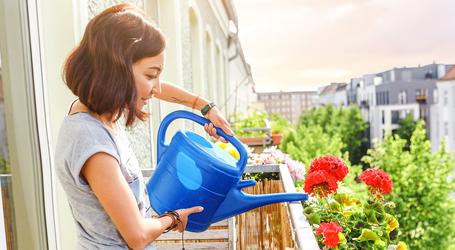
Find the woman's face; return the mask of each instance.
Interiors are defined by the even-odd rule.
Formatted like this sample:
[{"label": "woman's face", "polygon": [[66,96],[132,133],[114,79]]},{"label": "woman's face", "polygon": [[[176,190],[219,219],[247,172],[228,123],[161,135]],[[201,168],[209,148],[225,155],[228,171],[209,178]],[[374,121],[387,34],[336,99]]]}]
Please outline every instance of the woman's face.
[{"label": "woman's face", "polygon": [[133,73],[138,96],[137,97],[137,107],[140,111],[147,103],[147,101],[155,95],[161,93],[160,76],[164,66],[164,51],[162,53],[154,57],[149,57],[141,59],[133,64]]}]

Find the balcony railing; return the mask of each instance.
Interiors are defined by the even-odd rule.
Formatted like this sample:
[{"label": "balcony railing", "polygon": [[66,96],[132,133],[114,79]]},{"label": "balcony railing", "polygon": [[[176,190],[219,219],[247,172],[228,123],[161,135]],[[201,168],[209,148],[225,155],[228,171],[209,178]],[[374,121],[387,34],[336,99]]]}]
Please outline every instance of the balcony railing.
[{"label": "balcony railing", "polygon": [[425,95],[416,95],[416,101],[419,103],[426,103],[427,100],[427,96]]}]

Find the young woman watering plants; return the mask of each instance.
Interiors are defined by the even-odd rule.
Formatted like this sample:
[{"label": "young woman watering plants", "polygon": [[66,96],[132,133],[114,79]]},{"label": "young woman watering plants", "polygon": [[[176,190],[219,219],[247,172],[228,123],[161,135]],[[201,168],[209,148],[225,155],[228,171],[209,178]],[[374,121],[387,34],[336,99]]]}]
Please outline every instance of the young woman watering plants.
[{"label": "young woman watering plants", "polygon": [[67,195],[68,201],[78,230],[78,249],[153,249],[151,243],[163,233],[172,230],[184,231],[189,214],[201,212],[204,208],[199,206],[170,211],[159,217],[153,217],[146,189],[139,165],[130,147],[123,128],[119,123],[119,118],[124,117],[126,127],[132,126],[135,122],[148,120],[149,114],[141,110],[151,98],[155,98],[201,110],[203,114],[212,123],[205,125],[205,130],[213,137],[224,140],[217,135],[214,126],[219,127],[229,135],[233,134],[229,124],[214,105],[204,98],[169,83],[165,83],[160,80],[160,74],[163,70],[165,59],[165,39],[163,34],[148,20],[140,9],[127,4],[120,4],[107,9],[90,20],[80,43],[67,58],[64,69],[64,79],[71,92],[79,98],[71,104],[70,109],[61,126],[56,147],[55,162],[59,179]]}]

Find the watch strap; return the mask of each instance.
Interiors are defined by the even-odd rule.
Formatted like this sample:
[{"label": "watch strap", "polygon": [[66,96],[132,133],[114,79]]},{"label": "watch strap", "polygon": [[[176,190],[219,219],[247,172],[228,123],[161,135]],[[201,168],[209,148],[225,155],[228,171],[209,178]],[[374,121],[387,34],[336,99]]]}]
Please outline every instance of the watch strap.
[{"label": "watch strap", "polygon": [[216,103],[210,102],[201,109],[201,113],[204,117],[213,107],[217,106],[214,104]]}]

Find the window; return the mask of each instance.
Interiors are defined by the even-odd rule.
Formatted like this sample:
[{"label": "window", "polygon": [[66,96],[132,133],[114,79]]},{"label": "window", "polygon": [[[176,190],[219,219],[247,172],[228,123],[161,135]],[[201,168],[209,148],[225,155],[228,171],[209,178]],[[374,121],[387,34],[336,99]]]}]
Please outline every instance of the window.
[{"label": "window", "polygon": [[446,90],[444,90],[444,104],[443,102],[444,106],[446,106],[448,105],[448,91]]},{"label": "window", "polygon": [[382,113],[382,124],[385,124],[385,112],[383,109],[381,115]]},{"label": "window", "polygon": [[408,102],[407,99],[407,91],[405,90],[401,90],[398,95],[398,103],[401,104],[406,104]]},{"label": "window", "polygon": [[433,101],[436,105],[438,102],[438,90],[436,87],[433,91]]},{"label": "window", "polygon": [[398,123],[400,119],[400,111],[396,110],[395,110],[391,112],[392,116],[392,119],[391,117],[392,121],[391,120],[392,124],[398,124]]},{"label": "window", "polygon": [[[0,70],[0,175],[0,185],[1,183],[0,195],[0,249],[13,249],[14,235],[14,209],[12,201],[12,184],[11,167],[9,159],[9,155],[7,141],[5,108],[4,103],[3,84]],[[0,68],[1,70],[1,63]]]}]

